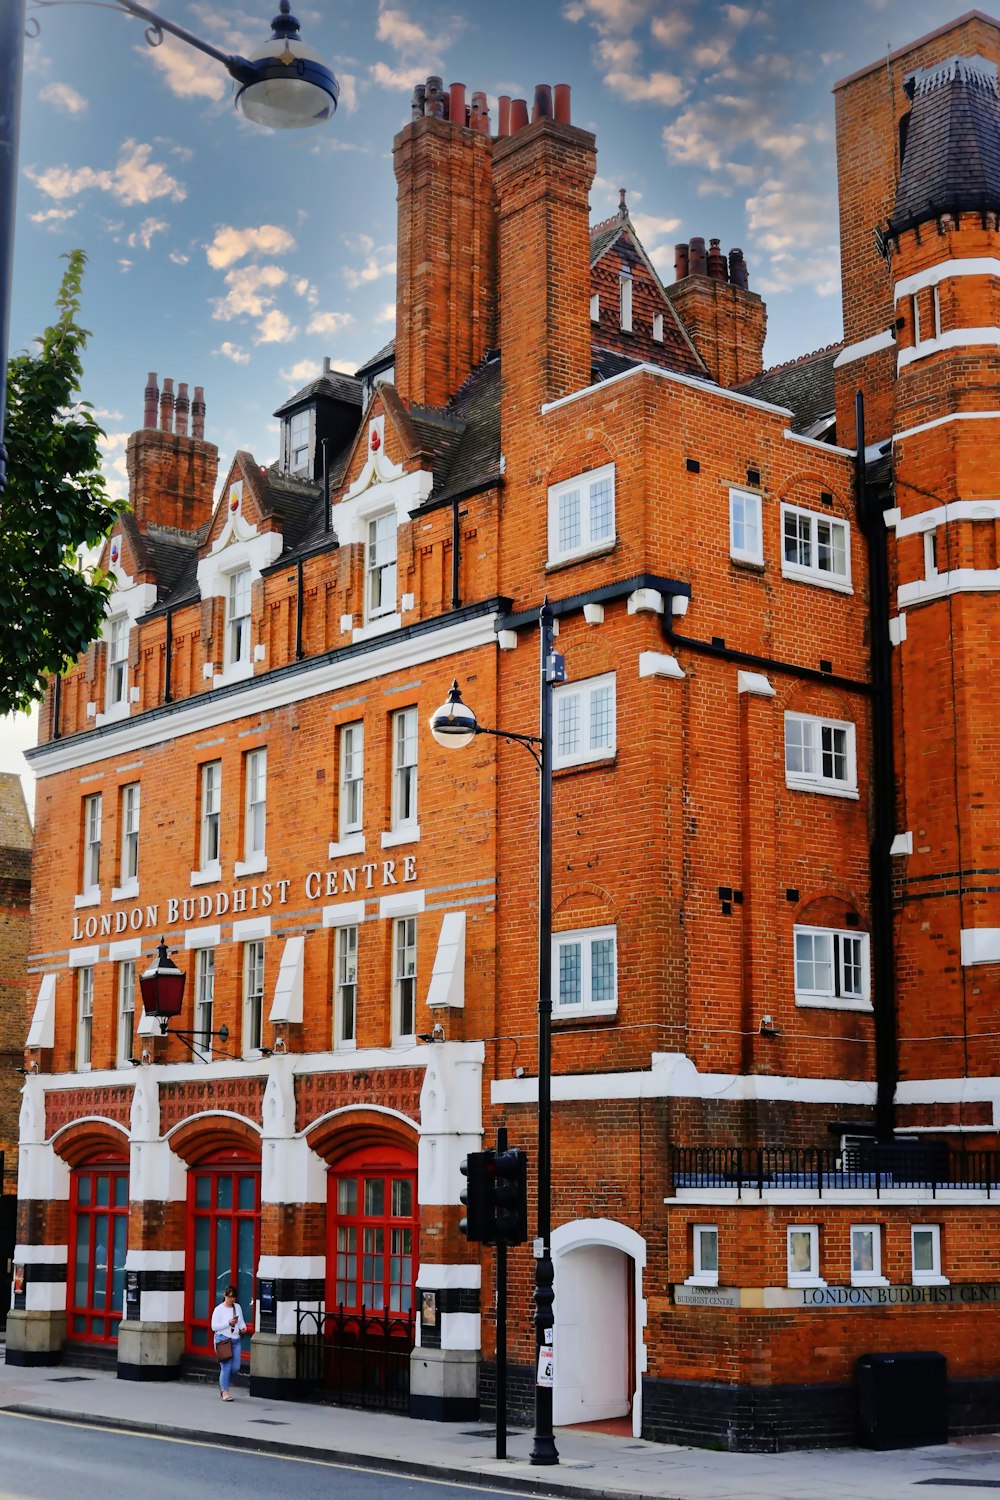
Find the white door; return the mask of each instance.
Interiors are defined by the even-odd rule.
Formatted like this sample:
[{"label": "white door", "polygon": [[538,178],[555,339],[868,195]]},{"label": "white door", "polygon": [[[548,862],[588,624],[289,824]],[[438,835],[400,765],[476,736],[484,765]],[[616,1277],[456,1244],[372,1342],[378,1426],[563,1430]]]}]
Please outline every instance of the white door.
[{"label": "white door", "polygon": [[633,1262],[622,1251],[606,1246],[593,1245],[571,1250],[558,1256],[555,1262],[555,1380],[553,1404],[553,1424],[565,1425],[623,1416],[631,1410],[629,1342],[634,1336],[629,1326],[629,1283]]}]

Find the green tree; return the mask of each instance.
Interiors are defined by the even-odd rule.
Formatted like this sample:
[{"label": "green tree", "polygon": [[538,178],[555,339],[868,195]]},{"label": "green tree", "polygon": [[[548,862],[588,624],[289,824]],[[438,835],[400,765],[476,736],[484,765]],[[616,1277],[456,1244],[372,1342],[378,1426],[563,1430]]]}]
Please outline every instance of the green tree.
[{"label": "green tree", "polygon": [[109,497],[100,464],[99,438],[104,435],[87,403],[79,399],[83,352],[89,333],[77,323],[85,255],[80,249],[66,255],[67,265],[56,301],[59,318],[36,342],[39,351],[13,356],[8,369],[6,439],[9,455],[7,488],[0,496],[0,716],[28,708],[44,696],[46,674],[64,671],[100,632],[114,581],[86,559],[109,532],[125,504]]}]

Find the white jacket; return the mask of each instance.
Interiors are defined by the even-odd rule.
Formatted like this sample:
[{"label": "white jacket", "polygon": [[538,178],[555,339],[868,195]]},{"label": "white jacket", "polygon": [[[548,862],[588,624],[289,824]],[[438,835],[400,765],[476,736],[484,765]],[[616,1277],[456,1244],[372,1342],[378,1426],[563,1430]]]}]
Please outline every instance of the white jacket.
[{"label": "white jacket", "polygon": [[[223,1333],[229,1335],[234,1342],[238,1342],[242,1333],[247,1331],[247,1327],[241,1307],[236,1301],[230,1308],[223,1300],[213,1311],[211,1321],[213,1336]],[[231,1323],[235,1316],[235,1326]]]}]

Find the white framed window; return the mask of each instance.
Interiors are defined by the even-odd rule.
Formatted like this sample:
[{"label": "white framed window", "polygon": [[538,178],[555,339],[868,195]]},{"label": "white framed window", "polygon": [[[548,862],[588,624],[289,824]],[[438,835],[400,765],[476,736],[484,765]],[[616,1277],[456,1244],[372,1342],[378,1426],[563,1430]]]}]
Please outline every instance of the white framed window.
[{"label": "white framed window", "polygon": [[619,277],[620,299],[620,321],[621,331],[632,332],[632,300],[633,283],[631,273],[623,270]]},{"label": "white framed window", "polygon": [[258,1050],[262,1047],[264,996],[264,940],[244,942],[243,968],[243,1054]]},{"label": "white framed window", "polygon": [[658,312],[653,314],[652,325],[652,338],[654,342],[662,343],[664,340],[664,316],[662,312]]},{"label": "white framed window", "polygon": [[226,607],[226,665],[232,665],[250,662],[251,612],[251,568],[243,567],[229,574]]},{"label": "white framed window", "polygon": [[560,685],[553,692],[554,737],[553,750],[553,769],[613,758],[616,750],[616,680],[613,672],[576,683]]},{"label": "white framed window", "polygon": [[339,836],[342,840],[348,834],[361,832],[363,825],[364,759],[364,726],[362,721],[342,726],[339,732],[339,791],[338,826]]},{"label": "white framed window", "polygon": [[200,869],[204,871],[218,864],[220,859],[221,790],[222,780],[222,764],[220,760],[202,764],[201,772]]},{"label": "white framed window", "polygon": [[77,975],[77,1023],[76,1046],[76,1071],[90,1070],[92,1055],[93,1001],[94,993],[94,968],[89,966],[79,968]]},{"label": "white framed window", "polygon": [[919,294],[914,294],[910,297],[913,332],[913,342],[915,346],[922,342],[922,335],[921,320],[919,304]]},{"label": "white framed window", "polygon": [[600,318],[600,298],[599,293],[591,293],[590,300],[590,320],[593,322],[599,322]]},{"label": "white framed window", "polygon": [[789,1286],[820,1286],[825,1284],[819,1276],[819,1228],[815,1225],[788,1225],[787,1230],[787,1281]]},{"label": "white framed window", "polygon": [[851,1225],[850,1235],[851,1257],[851,1284],[859,1286],[885,1284],[885,1279],[882,1274],[881,1251],[881,1228],[878,1224]]},{"label": "white framed window", "polygon": [[730,487],[729,496],[730,534],[730,555],[734,559],[763,565],[762,514],[762,500],[759,494]]},{"label": "white framed window", "polygon": [[553,937],[552,958],[554,1013],[559,1016],[590,1013],[614,1013],[617,1009],[617,934],[614,926],[561,933]]},{"label": "white framed window", "polygon": [[394,919],[393,963],[393,1040],[397,1042],[413,1041],[415,1037],[416,981],[416,918],[411,916]]},{"label": "white framed window", "polygon": [[122,787],[120,806],[121,829],[120,858],[120,885],[124,887],[136,881],[138,877],[139,832],[140,824],[140,783],[132,783]]},{"label": "white framed window", "polygon": [[391,510],[368,519],[365,561],[366,571],[366,617],[372,619],[394,612],[396,607],[397,564],[397,527],[395,510]]},{"label": "white framed window", "polygon": [[417,709],[412,707],[395,712],[392,717],[392,791],[391,824],[393,830],[417,825]]},{"label": "white framed window", "polygon": [[136,968],[134,960],[126,960],[118,964],[118,1010],[117,1061],[120,1066],[128,1065],[134,1057],[136,980]]},{"label": "white framed window", "polygon": [[103,798],[101,792],[85,796],[83,806],[83,830],[82,891],[85,893],[96,890],[100,882]]},{"label": "white framed window", "polygon": [[933,332],[933,337],[936,339],[940,338],[942,329],[941,322],[940,286],[935,283],[932,288]]},{"label": "white framed window", "polygon": [[692,1275],[685,1280],[688,1285],[717,1286],[719,1281],[718,1236],[718,1227],[714,1224],[693,1224],[692,1229]]},{"label": "white framed window", "polygon": [[209,1034],[213,1029],[215,962],[215,948],[207,947],[196,950],[195,977],[195,1031],[202,1034],[197,1038],[196,1050],[203,1059],[211,1058],[213,1038]]},{"label": "white framed window", "polygon": [[938,563],[938,537],[936,528],[932,528],[923,533],[925,579],[929,580],[937,577],[939,572]]},{"label": "white framed window", "polygon": [[604,547],[615,540],[615,466],[610,464],[550,487],[548,494],[548,540],[549,562],[564,561]]},{"label": "white framed window", "polygon": [[795,999],[797,1005],[833,1008],[870,1010],[869,945],[868,933],[796,926],[794,930],[795,978]]},{"label": "white framed window", "polygon": [[913,1224],[911,1228],[911,1244],[912,1280],[913,1284],[947,1284],[948,1278],[942,1274],[941,1243],[941,1228],[939,1224]]},{"label": "white framed window", "polygon": [[126,703],[128,696],[128,660],[129,620],[127,614],[113,616],[108,625],[107,678],[106,704],[108,711],[117,706]]},{"label": "white framed window", "polygon": [[244,861],[264,855],[266,832],[267,754],[266,746],[247,752],[245,759],[245,800]]},{"label": "white framed window", "polygon": [[335,936],[334,974],[334,1048],[342,1050],[353,1050],[356,1046],[357,996],[358,970],[358,925],[347,925],[337,928]]},{"label": "white framed window", "polygon": [[309,468],[310,448],[311,413],[308,408],[293,414],[288,420],[288,472],[292,474],[308,473]]},{"label": "white framed window", "polygon": [[856,739],[855,726],[850,722],[829,720],[815,716],[786,712],[784,719],[785,777],[787,786],[798,790],[819,791],[848,796],[857,794]]},{"label": "white framed window", "polygon": [[811,511],[783,504],[781,508],[782,526],[782,571],[784,576],[805,580],[850,592],[851,578],[850,553],[850,528],[848,522]]}]

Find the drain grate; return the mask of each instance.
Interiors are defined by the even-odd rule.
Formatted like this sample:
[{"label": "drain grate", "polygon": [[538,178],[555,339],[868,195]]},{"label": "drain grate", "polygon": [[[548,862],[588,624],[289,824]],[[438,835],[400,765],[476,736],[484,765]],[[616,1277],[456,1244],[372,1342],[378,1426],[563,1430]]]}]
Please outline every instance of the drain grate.
[{"label": "drain grate", "polygon": [[960,1487],[965,1488],[981,1488],[1000,1489],[1000,1479],[971,1479],[940,1477],[914,1481],[919,1485]]},{"label": "drain grate", "polygon": [[[465,1431],[459,1434],[460,1436],[491,1438],[496,1436],[496,1428],[486,1428]],[[520,1436],[525,1434],[526,1429],[519,1429],[510,1428],[506,1429],[508,1437]]]},{"label": "drain grate", "polygon": [[55,1377],[47,1377],[51,1383],[72,1383],[92,1380],[96,1377],[91,1376],[75,1375]]},{"label": "drain grate", "polygon": [[271,1419],[257,1418],[259,1419],[249,1419],[251,1424],[260,1425],[280,1426],[289,1425],[286,1421]]}]

